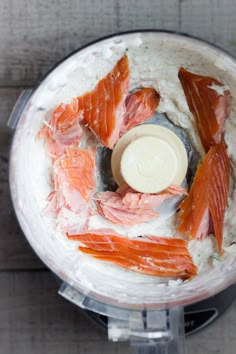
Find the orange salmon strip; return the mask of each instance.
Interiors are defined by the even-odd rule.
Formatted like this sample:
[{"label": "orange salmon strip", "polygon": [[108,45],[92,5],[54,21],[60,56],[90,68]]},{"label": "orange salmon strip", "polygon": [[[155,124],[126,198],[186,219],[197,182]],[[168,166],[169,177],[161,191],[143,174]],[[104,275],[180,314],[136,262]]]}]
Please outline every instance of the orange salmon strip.
[{"label": "orange salmon strip", "polygon": [[170,277],[180,277],[183,279],[189,279],[197,274],[197,268],[193,263],[192,259],[187,247],[188,243],[184,240],[175,238],[167,238],[150,236],[150,242],[148,237],[139,240],[128,239],[122,236],[107,234],[107,235],[87,233],[88,234],[74,235],[67,235],[68,239],[79,241],[85,245],[86,247],[79,246],[79,250],[97,259],[114,263],[124,268],[134,271],[140,272],[144,274],[150,275]]},{"label": "orange salmon strip", "polygon": [[125,102],[126,106],[126,110],[124,122],[124,125],[121,131],[122,134],[134,127],[144,122],[151,117],[154,113],[160,101],[160,97],[156,90],[152,88],[143,88],[131,94],[127,97]]},{"label": "orange salmon strip", "polygon": [[210,219],[204,226],[200,235],[198,231],[204,217],[209,210],[210,218],[212,221],[214,232],[216,238],[219,254],[222,255],[223,224],[229,189],[230,163],[225,144],[223,141],[219,144],[211,147],[209,151],[198,168],[188,196],[180,205],[181,214],[180,215],[180,224],[178,228],[179,232],[188,236],[194,239],[206,236],[209,230],[210,224]]},{"label": "orange salmon strip", "polygon": [[97,259],[105,261],[114,263],[120,266],[129,270],[136,271],[148,275],[171,277],[180,277],[186,279],[191,277],[197,274],[197,270],[196,266],[192,263],[183,261],[179,262],[173,257],[173,262],[170,262],[153,258],[149,256],[143,256],[140,251],[140,255],[133,254],[132,252],[128,252],[124,253],[113,251],[98,251],[85,247],[77,247],[80,251],[89,255]]},{"label": "orange salmon strip", "polygon": [[101,79],[93,90],[77,98],[79,107],[84,113],[84,122],[86,123],[103,145],[111,149],[117,141],[119,137],[121,127],[123,126],[125,109],[125,99],[128,93],[130,74],[129,69],[128,58],[125,54],[116,64],[113,68],[105,77]]},{"label": "orange salmon strip", "polygon": [[[229,113],[230,103],[230,92],[228,89],[224,89],[223,84],[214,78],[194,74],[181,67],[178,75],[184,91],[189,108],[195,119],[197,128],[201,141],[206,152],[210,149],[210,147],[221,142],[224,123]],[[220,93],[216,92],[217,87]]]},{"label": "orange salmon strip", "polygon": [[95,179],[94,175],[95,165],[95,152],[91,149],[71,148],[66,149],[66,155],[61,159],[60,163],[66,174],[69,184],[78,191],[86,202],[89,202],[95,187]]},{"label": "orange salmon strip", "polygon": [[83,133],[80,123],[83,118],[83,111],[79,111],[78,103],[77,99],[73,99],[71,103],[67,104],[62,103],[53,111],[52,116],[48,123],[41,128],[37,135],[38,139],[45,138],[45,144],[48,155],[54,160],[61,156],[65,153],[66,149],[72,146],[77,146],[79,143]]},{"label": "orange salmon strip", "polygon": [[[141,250],[164,251],[172,253],[174,252],[176,253],[183,254],[183,253],[187,247],[187,241],[181,239],[173,238],[160,237],[156,237],[154,242],[154,235],[151,243],[150,241],[144,241],[142,237],[140,240],[134,239],[128,239],[121,236],[108,234],[106,235],[99,234],[85,233],[86,234],[71,235],[67,235],[68,239],[75,240],[85,243],[93,245],[97,247],[106,247],[106,250],[116,250],[115,246],[118,248],[120,244],[133,249]],[[144,239],[148,240],[148,236]]]}]

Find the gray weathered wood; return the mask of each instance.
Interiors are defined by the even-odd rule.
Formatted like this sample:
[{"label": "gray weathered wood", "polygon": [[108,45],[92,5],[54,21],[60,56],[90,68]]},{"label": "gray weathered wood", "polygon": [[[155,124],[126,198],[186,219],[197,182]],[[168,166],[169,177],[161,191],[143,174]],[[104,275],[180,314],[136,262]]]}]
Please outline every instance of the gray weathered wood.
[{"label": "gray weathered wood", "polygon": [[34,253],[28,244],[21,231],[15,216],[12,205],[10,195],[8,184],[8,158],[11,140],[13,132],[5,126],[12,108],[21,90],[22,89],[15,89],[11,88],[6,89],[0,88],[0,103],[1,101],[0,110],[0,224],[1,228],[0,247],[0,269],[14,269],[19,268],[26,269],[45,268],[41,262]]},{"label": "gray weathered wood", "polygon": [[[59,284],[52,274],[48,272],[13,272],[0,272],[0,281],[1,285],[0,300],[0,353],[3,354],[43,354],[81,354],[85,353],[96,354],[123,354],[128,353],[128,343],[117,344],[108,342],[106,332],[92,322],[80,311],[58,295],[57,294]],[[230,310],[218,321],[199,334],[188,338],[187,340],[188,354],[200,354],[205,353],[214,354],[235,354],[236,339],[235,335],[236,303],[234,303]]]},{"label": "gray weathered wood", "polygon": [[[16,87],[8,88],[1,88],[0,86],[0,127],[1,129],[6,126],[10,113],[20,93],[23,89],[21,88],[14,88]],[[1,136],[0,143],[0,153],[2,150],[2,140],[3,136]]]},{"label": "gray weathered wood", "polygon": [[12,131],[8,128],[4,127],[0,127],[0,181],[3,182],[7,182],[8,166],[8,157],[10,148],[10,144],[12,137]]},{"label": "gray weathered wood", "polygon": [[2,181],[7,182],[8,164],[8,158],[10,147],[11,140],[13,135],[13,131],[7,127],[7,122],[12,109],[22,89],[18,88],[0,88],[0,182]]},{"label": "gray weathered wood", "polygon": [[101,329],[97,326],[76,308],[57,294],[59,284],[56,280],[53,275],[47,272],[0,272],[0,279],[1,286],[0,299],[0,353],[5,354],[9,353],[13,354],[52,354],[105,353],[113,353],[119,354],[124,353],[123,349],[127,348],[127,344],[113,344],[108,342],[106,332]]},{"label": "gray weathered wood", "polygon": [[69,1],[57,0],[48,1],[44,0],[19,0],[5,1],[1,0],[0,5],[0,85],[31,85],[42,76],[45,72],[66,55],[86,43],[99,37],[121,31],[139,28],[157,28],[178,30],[178,0],[128,0],[106,0],[98,1],[90,0],[84,1],[73,0]]},{"label": "gray weathered wood", "polygon": [[218,46],[219,46],[230,52],[232,55],[236,56],[236,41],[235,0],[223,0],[225,1],[217,0],[180,0],[180,9],[179,13],[180,17],[180,31],[190,34],[211,42]]},{"label": "gray weathered wood", "polygon": [[74,0],[67,2],[55,0],[48,2],[43,0],[39,1],[15,0],[7,2],[0,1],[0,49],[1,53],[0,60],[0,85],[32,85],[40,78],[57,62],[74,50],[86,43],[99,37],[119,31],[130,30],[141,28],[158,28],[185,32],[210,41],[226,49],[233,54],[236,54],[236,23],[233,9],[235,0],[225,0],[222,4],[221,0],[202,0],[198,1],[190,0],[162,0],[154,1],[130,0],[132,1],[118,0],[114,1],[104,0],[94,4],[94,0],[84,1],[78,1]]},{"label": "gray weathered wood", "polygon": [[[74,307],[56,295],[58,285],[55,279],[44,267],[34,254],[23,237],[13,212],[7,185],[8,153],[12,132],[4,127],[12,107],[22,87],[31,86],[50,68],[63,57],[87,42],[112,33],[140,28],[158,28],[184,32],[210,41],[236,55],[236,8],[234,0],[120,0],[71,0],[67,1],[59,0],[0,0],[0,226],[1,230],[0,245],[0,354],[73,354],[77,353],[102,354],[119,354],[128,352],[128,345],[109,343],[106,334],[87,319]],[[201,333],[187,339],[188,353],[193,354],[234,354],[236,345],[235,330],[236,304],[217,322]]]},{"label": "gray weathered wood", "polygon": [[41,261],[38,258],[30,247],[25,238],[19,226],[14,213],[13,208],[10,197],[8,183],[4,182],[0,182],[0,223],[1,227],[0,248],[0,269],[15,269],[19,268],[24,269],[40,269],[45,268]]}]

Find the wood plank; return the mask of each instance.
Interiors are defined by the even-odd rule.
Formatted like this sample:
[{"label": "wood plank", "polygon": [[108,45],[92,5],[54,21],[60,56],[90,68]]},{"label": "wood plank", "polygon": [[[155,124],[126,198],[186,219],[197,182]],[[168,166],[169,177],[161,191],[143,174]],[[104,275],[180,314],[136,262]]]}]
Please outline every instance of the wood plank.
[{"label": "wood plank", "polygon": [[[71,0],[67,2],[60,0],[53,0],[49,2],[42,0],[12,0],[0,2],[0,86],[30,86],[54,64],[72,51],[91,40],[110,33],[138,28],[157,28],[179,30],[212,41],[236,55],[235,19],[236,9],[234,0],[221,1],[217,0],[178,0],[129,0],[101,0],[97,2],[93,0]],[[0,240],[0,280],[1,284],[0,301],[0,353],[9,354],[65,354],[85,353],[94,354],[119,354],[129,352],[127,343],[118,344],[108,343],[106,334],[92,323],[76,308],[57,295],[58,283],[51,273],[43,271],[44,267],[34,254],[23,237],[13,212],[7,184],[7,170],[8,154],[11,132],[1,126],[0,131],[0,222],[2,233]],[[236,342],[235,333],[236,304],[217,322],[201,333],[187,339],[188,354],[213,353],[218,354],[222,353],[231,354],[235,353]],[[0,111],[0,126],[5,124],[20,89],[7,89],[1,88],[0,93],[1,106]],[[30,269],[36,268],[41,271],[14,271],[15,268]],[[2,271],[8,268],[12,271]]]},{"label": "wood plank", "polygon": [[12,137],[12,132],[9,128],[0,126],[0,183],[2,182],[6,182],[8,178],[7,176],[8,174],[8,158],[10,146],[10,144]]},{"label": "wood plank", "polygon": [[13,133],[10,128],[6,126],[10,113],[16,101],[19,94],[20,94],[21,90],[20,88],[9,88],[11,89],[0,88],[0,100],[1,104],[0,109],[0,181],[7,181],[8,165],[8,158],[10,146],[11,141]]},{"label": "wood plank", "polygon": [[44,269],[44,266],[34,253],[28,244],[21,231],[14,213],[9,191],[8,180],[8,159],[10,144],[13,132],[5,126],[12,108],[21,90],[20,88],[16,89],[1,89],[0,91],[0,100],[1,104],[0,111],[0,223],[1,227],[0,248],[0,269],[13,269],[17,268],[32,269]]},{"label": "wood plank", "polygon": [[[128,352],[128,343],[108,343],[106,332],[100,328],[74,306],[62,298],[57,293],[59,284],[53,275],[47,272],[0,272],[0,281],[1,285],[0,300],[0,341],[1,345],[0,352],[6,354],[26,354],[30,353],[37,354],[76,354],[80,353],[99,354],[120,354]],[[187,339],[188,354],[216,353],[234,354],[236,343],[235,331],[236,319],[236,303],[234,303],[230,310],[219,320],[202,332]]]},{"label": "wood plank", "polygon": [[219,0],[204,1],[180,0],[155,1],[149,0],[114,1],[104,0],[99,3],[99,7],[94,6],[94,0],[82,1],[73,0],[67,3],[62,0],[54,0],[47,3],[43,1],[14,0],[7,2],[0,2],[0,78],[1,86],[22,85],[32,85],[57,62],[74,50],[84,44],[101,36],[121,31],[139,28],[159,28],[185,32],[213,42],[232,53],[236,56],[236,28],[234,0],[227,0],[223,2]]},{"label": "wood plank", "polygon": [[39,354],[62,354],[66,353],[70,354],[85,353],[119,354],[126,352],[127,344],[116,344],[108,342],[106,332],[96,325],[74,306],[62,298],[57,293],[59,284],[52,274],[45,272],[0,272],[1,291],[0,296],[0,341],[1,345],[0,352],[6,354],[26,354],[30,353]]},{"label": "wood plank", "polygon": [[6,182],[8,179],[7,175],[8,171],[8,158],[10,147],[11,142],[14,131],[7,127],[7,123],[11,112],[18,97],[24,88],[19,87],[17,88],[11,87],[13,88],[0,88],[0,100],[1,104],[0,109],[0,168],[0,182],[2,181]]},{"label": "wood plank", "polygon": [[[12,109],[20,93],[20,92],[24,89],[20,87],[18,88],[12,87],[14,88],[1,88],[0,86],[0,103],[1,101],[0,110],[0,127],[3,132],[3,127],[6,127],[7,122]],[[3,137],[3,133],[1,136],[0,143],[1,144],[0,148],[0,152],[2,151],[2,147],[3,145],[1,141]],[[7,129],[5,131],[7,134]]]},{"label": "wood plank", "polygon": [[0,182],[0,223],[1,227],[0,248],[0,269],[14,269],[18,268],[25,269],[44,269],[45,267],[35,254],[27,242],[20,228],[15,215],[14,212],[10,196],[8,182]]},{"label": "wood plank", "polygon": [[235,0],[226,0],[222,1],[218,0],[208,0],[210,1],[200,0],[196,1],[192,0],[184,1],[186,0],[180,0],[180,31],[186,33],[193,35],[211,42],[230,52],[232,55],[236,56],[236,23],[235,19],[236,13]]},{"label": "wood plank", "polygon": [[104,0],[97,2],[93,0],[72,0],[68,2],[61,0],[52,0],[48,2],[43,0],[12,0],[0,2],[0,80],[1,86],[18,85],[31,85],[49,70],[53,65],[71,52],[88,42],[102,36],[117,32],[139,28],[157,28],[177,30],[179,22],[178,15],[178,0],[131,0]]}]

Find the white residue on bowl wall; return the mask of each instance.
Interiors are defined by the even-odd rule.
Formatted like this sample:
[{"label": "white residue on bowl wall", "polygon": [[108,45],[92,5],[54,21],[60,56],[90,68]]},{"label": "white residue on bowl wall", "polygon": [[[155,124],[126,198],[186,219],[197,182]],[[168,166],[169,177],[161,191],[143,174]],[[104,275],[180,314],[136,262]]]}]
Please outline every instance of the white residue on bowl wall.
[{"label": "white residue on bowl wall", "polygon": [[[54,222],[49,217],[41,215],[41,211],[45,205],[45,199],[51,190],[50,175],[50,163],[43,146],[42,141],[36,141],[36,135],[43,124],[43,120],[48,119],[52,111],[62,102],[69,102],[76,97],[93,88],[101,77],[110,71],[119,58],[123,55],[126,48],[130,63],[131,77],[131,90],[138,87],[147,86],[153,87],[160,93],[161,99],[158,111],[167,113],[168,117],[176,124],[184,128],[196,150],[203,156],[204,152],[195,128],[195,122],[190,112],[178,78],[178,70],[181,65],[192,71],[201,74],[215,77],[231,88],[232,97],[236,97],[236,64],[231,64],[234,75],[228,69],[224,71],[224,61],[218,57],[214,50],[197,48],[197,44],[186,38],[168,42],[169,35],[163,34],[158,37],[149,35],[134,34],[122,38],[116,43],[114,39],[110,39],[102,45],[98,43],[75,54],[55,69],[41,84],[32,97],[23,128],[19,126],[13,145],[13,153],[14,157],[11,161],[13,198],[20,200],[17,205],[23,205],[17,211],[21,225],[29,241],[42,259],[58,274],[63,273],[63,278],[69,282],[87,289],[92,288],[101,293],[119,300],[132,295],[138,301],[151,301],[167,295],[171,298],[181,296],[181,291],[175,292],[174,288],[182,282],[168,279],[171,290],[167,291],[162,279],[143,275],[127,271],[81,254],[76,250],[77,242],[68,241],[57,229]],[[112,228],[116,231],[131,238],[141,234],[149,234],[165,236],[172,236],[176,235],[175,216],[170,217],[167,221],[157,219],[148,223],[127,228],[109,223],[99,216],[93,216],[90,221],[90,228],[105,227]],[[214,238],[207,238],[201,241],[190,241],[189,250],[201,273],[209,266],[210,258],[214,251]],[[225,136],[234,170],[236,167],[236,153],[235,142],[236,130],[235,101],[233,100],[233,113],[225,124],[226,132]],[[235,227],[235,219],[236,201],[233,195],[226,216],[226,222],[224,228],[224,233],[228,245],[235,235],[230,230]],[[162,287],[162,293],[157,291],[157,286]],[[192,293],[192,286],[188,289]],[[18,178],[13,178],[16,173]],[[30,221],[34,220],[35,225]]]}]

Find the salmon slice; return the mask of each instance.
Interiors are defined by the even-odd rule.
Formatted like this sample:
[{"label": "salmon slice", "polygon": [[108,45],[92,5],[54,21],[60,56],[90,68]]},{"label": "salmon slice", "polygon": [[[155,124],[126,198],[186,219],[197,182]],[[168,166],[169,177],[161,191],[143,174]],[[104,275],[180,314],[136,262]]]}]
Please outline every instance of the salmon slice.
[{"label": "salmon slice", "polygon": [[83,118],[83,111],[79,111],[78,103],[77,99],[73,99],[72,104],[60,104],[57,108],[53,113],[51,119],[48,123],[45,123],[44,127],[40,130],[37,136],[39,139],[44,137],[45,141],[46,149],[50,157],[55,160],[59,157],[64,154],[66,149],[71,146],[78,145],[79,142],[82,135],[82,129],[79,123]]},{"label": "salmon slice", "polygon": [[226,148],[224,141],[219,144],[212,146],[207,154],[198,168],[188,196],[180,205],[181,214],[180,215],[180,223],[178,229],[179,232],[188,236],[193,239],[205,237],[209,232],[211,222],[213,226],[213,231],[215,235],[219,254],[222,255],[223,225],[229,189],[230,167],[230,163]]},{"label": "salmon slice", "polygon": [[194,74],[181,67],[178,75],[184,91],[190,111],[191,111],[195,119],[197,128],[201,141],[206,152],[209,150],[212,145],[221,143],[221,141],[224,123],[229,113],[230,107],[230,91],[224,87],[222,83],[213,78]]},{"label": "salmon slice", "polygon": [[193,262],[187,247],[187,241],[175,238],[169,238],[150,236],[152,240],[151,242],[149,238],[129,239],[122,236],[109,234],[105,235],[99,234],[80,234],[75,235],[67,235],[68,238],[72,240],[76,240],[85,245],[87,247],[77,247],[80,251],[100,260],[110,262],[129,270],[149,275],[164,277],[179,277],[183,279],[187,279],[191,278],[197,274],[197,268]]},{"label": "salmon slice", "polygon": [[94,90],[85,94],[85,95],[78,97],[79,106],[84,112],[84,120],[85,122],[93,132],[102,144],[111,149],[113,148],[119,137],[121,128],[124,122],[125,102],[129,87],[130,75],[127,55],[124,55],[116,64],[112,70],[102,79],[98,83]]},{"label": "salmon slice", "polygon": [[160,97],[156,90],[152,88],[143,88],[131,94],[125,100],[126,111],[125,113],[124,124],[121,130],[121,135],[132,128],[144,122],[151,117],[154,113],[160,101]]},{"label": "salmon slice", "polygon": [[185,251],[186,241],[181,239],[176,238],[172,238],[152,236],[145,236],[145,238],[132,239],[128,239],[122,236],[115,234],[108,233],[102,234],[97,232],[95,233],[73,234],[67,234],[68,239],[78,241],[95,250],[108,251],[121,251],[124,247],[129,250],[133,252],[135,250],[139,251],[156,252],[158,253],[163,252],[170,254],[174,253],[176,255],[185,255]]},{"label": "salmon slice", "polygon": [[96,154],[95,150],[89,149],[75,148],[71,148],[66,150],[66,155],[60,162],[62,167],[66,174],[68,182],[75,190],[79,192],[82,197],[87,203],[90,201],[94,191],[95,185],[95,179],[94,175],[95,167],[95,158]]},{"label": "salmon slice", "polygon": [[127,208],[143,208],[141,209],[150,208],[156,208],[162,204],[165,200],[172,198],[178,195],[186,195],[188,194],[186,190],[180,186],[172,185],[171,185],[163,191],[156,194],[140,193],[135,191],[130,188],[123,197],[122,201]]},{"label": "salmon slice", "polygon": [[99,213],[104,217],[113,223],[130,226],[139,223],[141,223],[155,219],[159,216],[155,209],[162,204],[162,202],[177,195],[185,195],[187,194],[186,190],[179,186],[171,186],[164,191],[157,194],[150,194],[140,193],[135,191],[126,185],[120,187],[116,192],[107,191],[98,193],[95,198]]},{"label": "salmon slice", "polygon": [[149,256],[145,256],[128,254],[122,254],[118,252],[113,252],[95,251],[85,247],[79,247],[78,249],[82,252],[87,254],[97,259],[104,261],[113,263],[123,268],[148,275],[163,277],[176,277],[181,278],[184,280],[193,277],[196,273],[196,269],[195,265],[188,262],[179,262],[173,257],[173,262],[157,261],[153,258]]},{"label": "salmon slice", "polygon": [[48,205],[46,208],[46,212],[54,211],[57,216],[59,226],[62,231],[66,232],[77,229],[78,230],[84,230],[84,228],[87,224],[91,207],[91,200],[95,187],[95,151],[91,149],[72,148],[68,148],[63,156],[56,160],[53,166],[54,188],[56,189],[48,196]]}]

